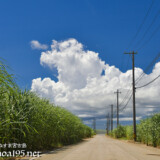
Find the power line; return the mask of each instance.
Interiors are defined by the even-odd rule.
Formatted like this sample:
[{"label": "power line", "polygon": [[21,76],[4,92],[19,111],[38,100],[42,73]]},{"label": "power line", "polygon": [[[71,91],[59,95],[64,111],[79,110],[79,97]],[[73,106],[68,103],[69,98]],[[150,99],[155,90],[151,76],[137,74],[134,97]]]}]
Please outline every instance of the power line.
[{"label": "power line", "polygon": [[136,46],[140,44],[147,34],[148,32],[152,27],[154,23],[158,17],[160,13],[160,10],[159,10],[153,19],[151,23],[145,32],[142,37],[136,44],[134,48],[136,48]]},{"label": "power line", "polygon": [[[149,8],[145,16],[144,17],[144,18],[138,29],[136,33],[133,37],[128,45],[127,49],[125,50],[128,50],[134,41],[137,37],[143,26],[148,16],[151,11],[152,8],[155,1],[156,0],[152,0],[152,3],[151,3]],[[122,70],[123,69],[124,63],[123,64],[124,54],[123,56],[121,66]],[[127,66],[126,69],[128,66],[129,58],[128,59]]]},{"label": "power line", "polygon": [[[137,107],[137,109],[140,108],[146,109],[155,108],[159,108],[160,110],[160,107]],[[127,108],[131,108],[133,107],[129,107]]]},{"label": "power line", "polygon": [[160,77],[160,75],[158,76],[148,83],[142,86],[136,87],[136,89],[139,89],[147,86],[152,83]]},{"label": "power line", "polygon": [[125,96],[119,105],[120,107],[128,98],[129,92],[131,92],[132,85],[129,90],[127,92]]},{"label": "power line", "polygon": [[146,45],[154,36],[160,29],[160,24],[154,31],[148,40],[147,40],[136,50],[139,50],[146,46]]},{"label": "power line", "polygon": [[160,54],[159,52],[156,56],[151,62],[145,69],[143,73],[137,78],[135,82],[136,82],[137,85],[138,83],[143,77],[148,70],[153,66],[160,56]]},{"label": "power line", "polygon": [[130,46],[131,46],[133,42],[137,37],[142,28],[142,27],[144,24],[148,16],[151,11],[152,8],[155,1],[156,0],[152,0],[152,2],[144,18],[137,31],[133,38],[131,40],[127,48],[127,50],[128,50]]},{"label": "power line", "polygon": [[133,94],[131,94],[126,104],[125,105],[120,111],[121,112],[126,108],[131,99]]}]

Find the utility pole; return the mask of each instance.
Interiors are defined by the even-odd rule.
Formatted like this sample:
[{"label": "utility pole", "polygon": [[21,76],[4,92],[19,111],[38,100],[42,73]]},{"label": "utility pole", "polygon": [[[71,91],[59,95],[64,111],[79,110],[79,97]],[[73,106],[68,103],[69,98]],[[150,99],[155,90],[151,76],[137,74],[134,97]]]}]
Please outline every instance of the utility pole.
[{"label": "utility pole", "polygon": [[133,52],[128,53],[124,53],[127,54],[132,55],[132,83],[133,97],[133,129],[134,133],[133,138],[134,136],[134,141],[136,141],[136,136],[137,138],[136,131],[136,113],[135,98],[135,89],[136,91],[135,84],[135,66],[134,55],[137,54],[137,53],[133,51]]},{"label": "utility pole", "polygon": [[96,118],[94,116],[93,121],[93,129],[96,134]]},{"label": "utility pole", "polygon": [[119,92],[118,88],[116,92],[113,93],[117,94],[117,128],[119,124],[119,94],[121,94],[121,92]]},{"label": "utility pole", "polygon": [[111,133],[113,129],[113,105],[111,105]]},{"label": "utility pole", "polygon": [[107,130],[107,135],[109,135],[109,114],[108,112],[107,119],[107,125],[106,132]]},{"label": "utility pole", "polygon": [[108,133],[109,135],[110,127],[110,116],[108,112]]}]

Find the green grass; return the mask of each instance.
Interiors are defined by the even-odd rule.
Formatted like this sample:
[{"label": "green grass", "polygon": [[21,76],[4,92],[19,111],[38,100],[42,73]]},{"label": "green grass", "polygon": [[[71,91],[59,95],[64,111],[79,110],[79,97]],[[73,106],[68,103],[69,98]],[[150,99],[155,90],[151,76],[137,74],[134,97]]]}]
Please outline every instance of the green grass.
[{"label": "green grass", "polygon": [[[151,117],[143,120],[142,119],[138,125],[137,123],[137,141],[145,144],[154,146],[155,147],[160,146],[160,113],[157,113]],[[116,138],[124,138],[128,140],[133,140],[133,126],[117,126],[119,127],[115,129],[109,134],[112,136]]]},{"label": "green grass", "polygon": [[1,110],[0,115],[0,143],[4,144],[5,143],[27,143],[27,150],[43,150],[61,146],[62,145],[70,144],[75,143],[86,137],[90,137],[94,134],[92,129],[82,123],[82,122],[79,118],[63,108],[50,103],[48,100],[40,98],[34,93],[27,90],[23,91],[15,84],[13,75],[9,74],[7,70],[7,66],[0,62],[0,106]]}]

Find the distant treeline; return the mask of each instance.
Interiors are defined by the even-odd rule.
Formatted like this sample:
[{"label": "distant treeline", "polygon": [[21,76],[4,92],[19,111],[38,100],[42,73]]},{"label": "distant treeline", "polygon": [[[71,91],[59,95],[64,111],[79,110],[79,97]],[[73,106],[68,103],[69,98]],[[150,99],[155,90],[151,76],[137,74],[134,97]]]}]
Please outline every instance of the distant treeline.
[{"label": "distant treeline", "polygon": [[[143,120],[142,119],[138,125],[137,123],[137,141],[139,142],[146,143],[144,144],[155,146],[153,147],[160,146],[160,113],[157,113],[151,117]],[[116,127],[111,133],[110,131],[110,135],[116,138],[124,138],[129,140],[133,140],[133,126],[123,126],[119,125],[117,129]]]},{"label": "distant treeline", "polygon": [[0,62],[0,144],[19,143],[21,144],[26,142],[28,150],[43,150],[52,148],[57,147],[63,145],[75,143],[81,140],[86,137],[91,137],[93,134],[93,130],[87,126],[83,124],[79,118],[63,108],[52,104],[47,100],[40,98],[32,92],[28,91],[23,91],[15,84],[13,76],[7,72],[7,68],[4,64]]}]

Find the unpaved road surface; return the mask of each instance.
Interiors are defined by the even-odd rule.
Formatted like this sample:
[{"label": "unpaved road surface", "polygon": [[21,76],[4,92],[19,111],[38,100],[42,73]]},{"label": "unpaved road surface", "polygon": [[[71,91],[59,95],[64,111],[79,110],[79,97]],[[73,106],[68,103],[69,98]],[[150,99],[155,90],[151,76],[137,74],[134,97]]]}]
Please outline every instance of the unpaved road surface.
[{"label": "unpaved road surface", "polygon": [[146,146],[141,144],[135,144],[122,141],[113,139],[105,136],[106,135],[96,135],[95,137],[84,141],[84,142],[74,145],[68,146],[58,150],[42,155],[42,157],[35,159],[38,160],[160,160],[160,149],[155,148]]}]

